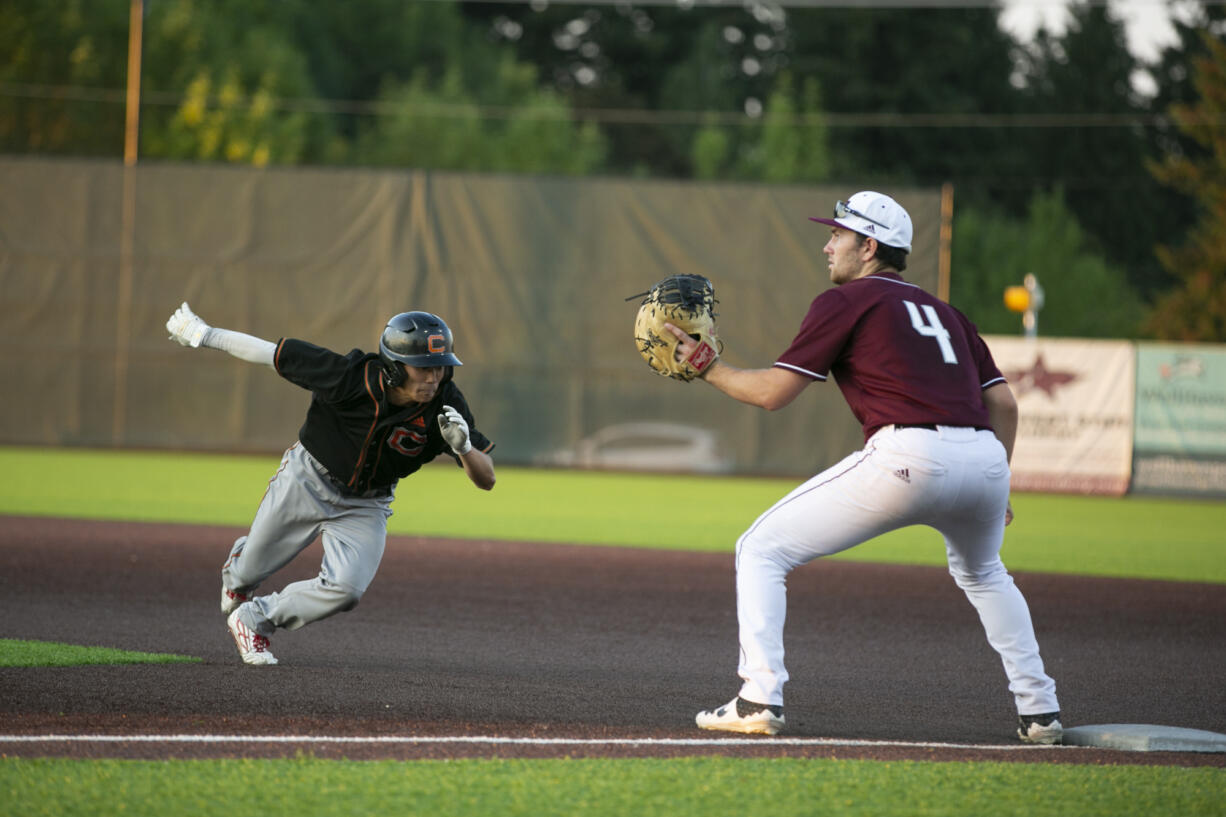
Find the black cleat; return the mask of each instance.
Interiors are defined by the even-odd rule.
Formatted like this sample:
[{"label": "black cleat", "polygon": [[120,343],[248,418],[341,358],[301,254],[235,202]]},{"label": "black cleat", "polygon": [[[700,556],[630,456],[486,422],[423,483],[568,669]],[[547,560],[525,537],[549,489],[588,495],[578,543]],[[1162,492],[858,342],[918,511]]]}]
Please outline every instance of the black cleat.
[{"label": "black cleat", "polygon": [[1061,714],[1057,712],[1031,715],[1019,715],[1017,733],[1020,740],[1027,743],[1048,745],[1061,743],[1063,734],[1063,728],[1059,719]]}]

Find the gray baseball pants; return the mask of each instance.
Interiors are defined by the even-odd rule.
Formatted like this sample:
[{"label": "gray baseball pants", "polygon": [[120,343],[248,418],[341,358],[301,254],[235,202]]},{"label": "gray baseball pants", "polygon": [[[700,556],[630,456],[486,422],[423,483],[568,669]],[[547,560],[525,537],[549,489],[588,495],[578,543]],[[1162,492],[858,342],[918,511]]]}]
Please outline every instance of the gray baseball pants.
[{"label": "gray baseball pants", "polygon": [[391,515],[392,494],[366,497],[347,496],[335,487],[326,470],[297,442],[287,450],[261,502],[248,534],[237,539],[222,569],[222,585],[234,591],[249,593],[320,537],[324,553],[320,573],[311,580],[295,582],[272,594],[256,597],[241,607],[239,615],[250,628],[267,637],[278,628],[293,630],[355,606],[375,576],[385,548],[387,520]]}]

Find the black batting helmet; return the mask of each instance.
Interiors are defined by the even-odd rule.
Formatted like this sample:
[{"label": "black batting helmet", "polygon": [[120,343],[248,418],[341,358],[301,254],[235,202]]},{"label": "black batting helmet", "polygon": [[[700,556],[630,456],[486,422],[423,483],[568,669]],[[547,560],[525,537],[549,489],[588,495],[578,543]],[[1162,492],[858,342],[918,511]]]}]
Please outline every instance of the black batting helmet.
[{"label": "black batting helmet", "polygon": [[380,355],[388,385],[392,387],[399,386],[405,379],[404,369],[398,363],[418,367],[455,366],[464,365],[453,353],[453,341],[451,331],[443,320],[434,314],[422,311],[410,311],[393,316],[388,322],[380,338]]}]

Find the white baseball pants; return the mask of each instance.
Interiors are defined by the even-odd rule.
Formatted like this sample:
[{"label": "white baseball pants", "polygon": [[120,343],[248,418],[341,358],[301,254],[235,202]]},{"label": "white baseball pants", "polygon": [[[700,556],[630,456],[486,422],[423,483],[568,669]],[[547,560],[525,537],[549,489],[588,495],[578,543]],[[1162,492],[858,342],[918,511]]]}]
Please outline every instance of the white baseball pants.
[{"label": "white baseball pants", "polygon": [[1010,474],[1003,446],[991,431],[941,426],[936,430],[886,426],[873,435],[862,449],[804,483],[763,513],[738,540],[736,551],[737,608],[739,625],[741,697],[753,702],[783,705],[783,687],[788,678],[784,663],[783,633],[786,610],[786,576],[792,569],[815,558],[841,552],[891,530],[912,525],[929,525],[944,535],[950,574],[979,613],[989,644],[999,653],[1020,715],[1058,711],[1054,681],[1045,673],[1027,604],[1000,559]]}]

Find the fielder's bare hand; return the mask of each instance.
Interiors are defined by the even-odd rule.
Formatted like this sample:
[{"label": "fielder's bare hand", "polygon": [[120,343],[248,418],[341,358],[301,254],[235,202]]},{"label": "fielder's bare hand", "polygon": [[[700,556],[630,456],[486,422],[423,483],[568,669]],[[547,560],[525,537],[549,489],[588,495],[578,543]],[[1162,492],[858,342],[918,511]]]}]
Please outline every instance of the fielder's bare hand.
[{"label": "fielder's bare hand", "polygon": [[677,337],[679,342],[674,352],[674,358],[679,361],[687,359],[696,349],[699,343],[694,338],[683,330],[671,323],[666,322],[663,326]]}]

